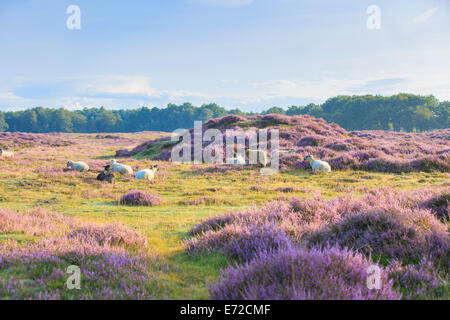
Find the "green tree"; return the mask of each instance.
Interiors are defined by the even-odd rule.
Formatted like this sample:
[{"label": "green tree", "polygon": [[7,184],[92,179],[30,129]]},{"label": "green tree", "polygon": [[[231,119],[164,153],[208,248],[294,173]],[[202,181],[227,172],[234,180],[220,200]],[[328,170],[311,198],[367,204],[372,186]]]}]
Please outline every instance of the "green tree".
[{"label": "green tree", "polygon": [[0,112],[0,132],[6,131],[9,127],[9,126],[5,119],[5,114],[2,112]]}]

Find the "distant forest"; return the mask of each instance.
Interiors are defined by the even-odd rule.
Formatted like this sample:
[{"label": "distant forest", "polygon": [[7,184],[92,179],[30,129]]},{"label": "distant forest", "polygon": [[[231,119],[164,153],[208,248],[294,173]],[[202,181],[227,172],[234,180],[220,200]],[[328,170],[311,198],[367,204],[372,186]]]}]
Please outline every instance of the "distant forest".
[{"label": "distant forest", "polygon": [[[246,113],[237,109],[227,110],[214,103],[204,105],[197,107],[189,103],[185,103],[181,105],[170,104],[165,108],[154,108],[143,107],[138,109],[108,110],[103,107],[99,108],[86,108],[82,110],[70,111],[62,108],[54,109],[39,107],[23,111],[7,112],[0,112],[0,131],[16,131],[40,133],[53,132],[73,132],[82,133],[115,132],[162,131],[170,132],[179,128],[192,128],[194,120],[206,120],[230,114],[251,115],[256,113]],[[291,106],[287,110],[277,107],[272,107],[261,114],[276,113],[290,115],[300,115],[307,114],[336,123],[348,130],[385,130],[418,132],[444,128],[450,128],[450,101],[441,102],[433,96],[421,96],[409,94],[399,94],[388,97],[368,95],[362,96],[339,96],[331,98],[322,104],[309,104],[305,106]]]}]

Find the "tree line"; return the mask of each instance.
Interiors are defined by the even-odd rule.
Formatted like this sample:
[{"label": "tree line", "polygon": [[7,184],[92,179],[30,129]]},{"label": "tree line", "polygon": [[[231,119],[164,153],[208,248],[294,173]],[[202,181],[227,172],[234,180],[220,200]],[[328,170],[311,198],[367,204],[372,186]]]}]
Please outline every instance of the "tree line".
[{"label": "tree line", "polygon": [[[196,120],[206,121],[210,119],[230,114],[245,115],[251,115],[256,113],[245,113],[238,109],[228,110],[214,103],[204,105],[197,107],[189,103],[185,103],[180,105],[170,104],[165,108],[154,108],[142,107],[137,109],[109,110],[103,107],[97,108],[85,108],[81,110],[70,111],[63,108],[48,108],[38,107],[22,111],[6,112],[0,112],[0,131],[14,131],[41,133],[52,132],[70,132],[83,133],[116,132],[163,131],[170,132],[179,128],[191,128]],[[348,130],[366,130],[425,131],[450,127],[450,101],[441,102],[433,96],[423,96],[408,94],[398,94],[389,97],[368,95],[362,96],[339,96],[331,98],[322,104],[309,104],[305,106],[291,106],[286,110],[279,107],[272,107],[261,114],[274,113],[288,115],[300,115],[307,114],[336,123]]]}]

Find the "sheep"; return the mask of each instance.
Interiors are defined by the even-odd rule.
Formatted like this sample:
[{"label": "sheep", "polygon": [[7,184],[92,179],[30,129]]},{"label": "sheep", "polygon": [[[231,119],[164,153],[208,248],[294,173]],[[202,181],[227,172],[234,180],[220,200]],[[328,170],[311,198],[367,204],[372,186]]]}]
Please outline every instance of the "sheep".
[{"label": "sheep", "polygon": [[267,155],[265,151],[263,150],[257,150],[247,149],[246,152],[246,158],[249,159],[249,163],[250,163],[250,159],[252,159],[256,158],[257,162],[257,164],[263,167],[266,167],[268,162]]},{"label": "sheep", "polygon": [[136,179],[139,180],[147,180],[152,181],[154,178],[155,174],[158,169],[158,166],[156,165],[152,165],[150,169],[145,169],[137,172],[135,176]]},{"label": "sheep", "polygon": [[103,172],[102,172],[97,176],[97,180],[102,181],[106,181],[110,183],[112,183],[114,179],[114,175],[111,171],[111,165],[106,165]]},{"label": "sheep", "polygon": [[305,157],[304,160],[309,162],[311,166],[313,172],[320,171],[327,172],[331,172],[331,166],[327,162],[319,160],[315,160],[313,156],[311,155],[309,155]]},{"label": "sheep", "polygon": [[130,166],[121,164],[119,163],[114,159],[112,161],[111,159],[112,172],[117,172],[120,174],[133,174],[133,170]]},{"label": "sheep", "polygon": [[9,152],[4,150],[1,148],[0,149],[0,158],[14,158],[14,154],[13,152]]},{"label": "sheep", "polygon": [[236,157],[228,158],[226,160],[226,164],[233,164],[242,165],[246,165],[245,160],[242,156],[238,155]]},{"label": "sheep", "polygon": [[85,171],[89,171],[89,166],[84,162],[74,162],[71,160],[70,159],[67,163],[67,167],[72,169],[73,170],[82,172]]}]

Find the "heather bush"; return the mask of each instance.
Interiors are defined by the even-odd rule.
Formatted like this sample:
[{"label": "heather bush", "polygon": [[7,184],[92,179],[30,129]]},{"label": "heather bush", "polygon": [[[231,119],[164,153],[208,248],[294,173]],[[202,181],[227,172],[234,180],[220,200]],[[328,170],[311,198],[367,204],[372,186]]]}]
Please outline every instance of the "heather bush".
[{"label": "heather bush", "polygon": [[276,228],[270,225],[241,226],[232,224],[224,227],[216,231],[208,231],[199,237],[188,240],[184,243],[186,251],[189,254],[220,252],[234,259],[241,261],[246,261],[250,259],[258,252],[270,252],[289,247],[291,244],[289,237],[285,235],[283,231]]},{"label": "heather bush", "polygon": [[[192,228],[189,234],[190,239],[184,241],[185,249],[188,254],[206,253],[218,251],[239,262],[247,262],[262,252],[273,252],[297,246],[305,246],[310,250],[319,250],[331,246],[353,250],[373,261],[387,266],[396,261],[405,266],[403,270],[422,270],[421,263],[423,258],[434,265],[432,276],[436,278],[449,276],[450,244],[447,226],[439,221],[432,210],[433,205],[428,205],[430,199],[438,199],[448,192],[447,188],[424,189],[416,191],[401,192],[385,187],[370,191],[357,199],[350,195],[327,200],[318,194],[312,194],[310,198],[293,198],[281,201],[273,201],[262,207],[253,207],[247,210],[211,218]],[[402,289],[406,297],[412,298],[421,294],[419,289]],[[238,298],[258,298],[267,294],[255,295],[246,291]],[[432,295],[442,298],[445,293],[438,284]]]},{"label": "heather bush", "polygon": [[151,194],[147,192],[138,190],[132,190],[126,194],[121,197],[120,202],[122,204],[136,206],[154,206],[159,204],[163,201],[162,200],[158,195]]},{"label": "heather bush", "polygon": [[211,299],[226,300],[344,300],[400,299],[401,295],[392,288],[392,281],[388,279],[388,274],[385,269],[381,267],[381,290],[369,290],[367,286],[367,270],[373,263],[365,259],[362,255],[346,249],[328,248],[323,250],[315,249],[309,250],[298,248],[290,248],[274,252],[266,252],[260,253],[252,260],[242,265],[231,266],[222,272],[217,283],[209,287]]},{"label": "heather bush", "polygon": [[431,210],[439,219],[444,220],[449,220],[450,206],[450,192],[448,192],[428,199],[421,203],[420,206]]},{"label": "heather bush", "polygon": [[62,235],[72,228],[80,224],[80,222],[72,218],[66,217],[58,213],[47,212],[45,209],[39,208],[38,209],[24,213],[20,213],[12,210],[0,209],[0,233],[4,234],[11,233],[22,233],[31,236],[37,236]]},{"label": "heather bush", "polygon": [[389,273],[389,278],[393,280],[396,289],[403,293],[404,297],[407,299],[448,299],[450,295],[448,279],[445,275],[445,273],[436,272],[436,266],[425,258],[424,258],[416,265],[403,265],[398,261],[394,261],[387,269]]},{"label": "heather bush", "polygon": [[118,223],[114,223],[103,226],[91,225],[85,225],[74,230],[67,234],[67,238],[87,243],[94,243],[99,245],[126,246],[138,246],[145,247],[147,243],[146,238],[138,233]]},{"label": "heather bush", "polygon": [[323,228],[330,224],[339,222],[346,217],[370,211],[378,211],[382,213],[403,212],[401,221],[408,228],[414,228],[420,235],[429,232],[445,233],[446,227],[437,220],[433,218],[428,209],[419,206],[430,197],[435,197],[446,190],[437,191],[429,190],[402,193],[390,188],[381,188],[372,191],[356,199],[350,195],[328,200],[317,194],[313,194],[311,198],[292,198],[288,201],[274,201],[260,208],[253,207],[248,210],[209,219],[192,229],[191,234],[202,238],[200,231],[217,231],[227,225],[232,224],[244,229],[250,226],[262,226],[271,224],[282,230],[295,241],[300,243],[305,235]]},{"label": "heather bush", "polygon": [[[158,292],[157,261],[142,254],[131,255],[122,248],[85,243],[77,240],[56,238],[43,240],[42,242],[20,246],[12,241],[0,243],[1,256],[0,263],[1,270],[7,270],[9,274],[20,273],[21,278],[0,279],[0,299],[152,299],[152,292]],[[68,277],[66,270],[70,265],[75,265],[81,268],[81,290],[68,290],[65,285]]]},{"label": "heather bush", "polygon": [[426,256],[435,263],[436,267],[441,266],[448,269],[448,262],[450,258],[450,240],[445,226],[437,221],[429,212],[419,209],[398,211],[394,209],[390,211],[369,211],[345,217],[341,222],[330,224],[326,227],[311,234],[307,240],[309,247],[316,246],[324,247],[330,245],[337,245],[341,247],[349,247],[362,252],[367,256],[375,255],[390,260],[397,259],[406,263],[417,263]]},{"label": "heather bush", "polygon": [[[0,299],[151,299],[154,294],[161,294],[162,290],[158,274],[168,268],[162,264],[157,257],[148,252],[145,237],[119,224],[100,226],[85,224],[80,221],[40,209],[31,212],[21,213],[1,209],[0,214],[0,232],[6,236],[0,243],[0,270],[9,276],[0,279]],[[71,264],[81,268],[81,290],[67,290],[66,283],[68,276],[66,270]],[[14,235],[19,233],[34,236],[33,241],[22,243],[17,242]]]}]

